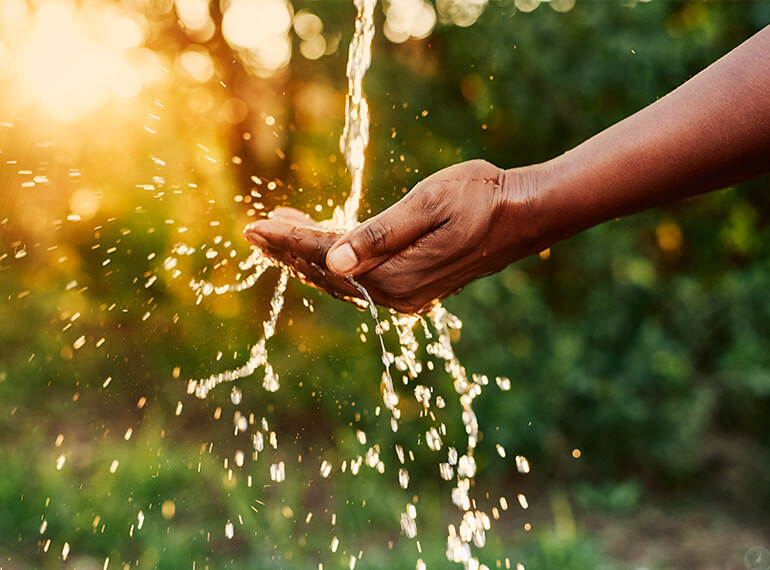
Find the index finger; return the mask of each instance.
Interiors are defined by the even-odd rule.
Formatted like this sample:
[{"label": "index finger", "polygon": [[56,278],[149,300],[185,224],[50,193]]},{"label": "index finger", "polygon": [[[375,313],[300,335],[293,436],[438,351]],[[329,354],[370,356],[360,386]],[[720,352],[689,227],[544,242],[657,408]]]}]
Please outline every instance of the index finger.
[{"label": "index finger", "polygon": [[251,223],[244,231],[245,237],[270,257],[289,267],[305,283],[328,292],[335,297],[347,299],[360,298],[359,292],[342,278],[331,273],[326,266],[325,257],[332,244],[336,242],[340,234],[302,227],[271,219]]}]

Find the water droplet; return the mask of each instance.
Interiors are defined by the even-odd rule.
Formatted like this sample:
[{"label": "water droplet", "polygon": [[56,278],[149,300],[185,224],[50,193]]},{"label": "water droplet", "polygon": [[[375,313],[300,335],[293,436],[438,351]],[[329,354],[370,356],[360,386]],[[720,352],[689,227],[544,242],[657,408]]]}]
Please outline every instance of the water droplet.
[{"label": "water droplet", "polygon": [[272,480],[278,483],[285,481],[285,465],[283,461],[276,464],[272,464],[270,468],[270,475]]},{"label": "water droplet", "polygon": [[426,441],[429,448],[434,451],[439,451],[442,446],[442,441],[440,436],[438,432],[435,427],[431,427],[426,433]]},{"label": "water droplet", "polygon": [[413,505],[407,505],[407,511],[401,514],[401,528],[407,538],[414,538],[417,534],[416,514],[416,510]]},{"label": "water droplet", "polygon": [[408,488],[409,480],[409,474],[407,470],[403,468],[399,468],[398,474],[400,486],[404,489]]}]

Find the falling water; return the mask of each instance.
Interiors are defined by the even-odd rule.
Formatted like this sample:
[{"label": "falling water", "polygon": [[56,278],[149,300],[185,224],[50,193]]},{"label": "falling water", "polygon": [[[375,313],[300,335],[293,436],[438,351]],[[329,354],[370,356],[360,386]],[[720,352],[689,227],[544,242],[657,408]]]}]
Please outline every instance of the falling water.
[{"label": "falling water", "polygon": [[381,351],[381,359],[384,366],[384,370],[382,380],[382,387],[383,399],[385,406],[392,412],[391,425],[392,429],[395,433],[398,428],[398,420],[400,416],[400,412],[397,406],[398,402],[398,397],[395,391],[392,377],[390,369],[390,355],[386,348],[383,336],[383,330],[380,324],[378,310],[367,290],[353,278],[348,276],[347,281],[353,285],[362,295],[367,302],[369,307],[370,313],[375,323],[375,332],[379,340]]},{"label": "falling water", "polygon": [[[477,469],[474,455],[479,438],[479,426],[472,404],[489,382],[485,376],[468,375],[455,355],[450,338],[463,324],[438,303],[425,317],[378,311],[365,288],[352,280],[368,303],[384,366],[381,385],[383,404],[390,413],[390,427],[396,432],[402,419],[399,404],[407,399],[408,392],[400,396],[395,385],[409,386],[423,417],[434,422],[419,434],[419,442],[438,457],[437,471],[442,479],[454,482],[450,498],[460,512],[457,523],[447,527],[447,558],[470,568],[481,567],[471,548],[483,547],[490,525],[490,516],[478,508],[472,492]],[[189,279],[188,285],[199,305],[208,297],[242,292],[254,286],[272,267],[279,274],[258,341],[251,346],[247,360],[236,368],[187,381],[188,393],[204,400],[219,384],[231,384],[230,401],[238,407],[244,397],[236,381],[261,371],[264,391],[274,392],[280,389],[279,375],[268,360],[268,344],[276,333],[291,272],[253,247],[249,256],[238,264],[234,283],[219,285],[207,279]],[[363,89],[363,79],[371,63],[376,0],[355,0],[357,14],[347,69],[348,88],[345,125],[339,144],[351,175],[351,190],[343,206],[338,206],[325,226],[337,229],[351,229],[356,226],[364,179],[365,155],[369,139],[369,111]],[[249,441],[223,460],[228,481],[233,480],[233,471],[264,453],[269,454],[278,450],[278,431],[266,419],[235,411],[231,422],[235,435],[244,434]],[[447,429],[440,416],[447,403],[421,377],[425,369],[432,370],[438,362],[451,377],[461,405],[466,438],[459,450],[447,444]],[[319,460],[318,472],[326,479],[337,469],[357,475],[363,466],[384,474],[388,459],[376,443],[367,441],[367,435],[358,429],[355,436],[366,452],[339,465],[328,459]],[[236,257],[234,246],[218,235],[213,244],[228,251],[177,243],[160,265],[173,280],[184,278],[182,258],[198,255],[210,260]],[[408,461],[413,451],[395,444],[394,468],[389,468],[403,490],[410,487]],[[417,500],[406,505],[400,518],[402,532],[411,540],[419,537]],[[269,466],[269,483],[279,484],[292,476],[286,462],[276,458]],[[11,243],[12,252],[0,254],[0,262],[9,257],[21,261],[41,245],[28,246],[20,241]],[[242,522],[235,518],[222,520],[218,530],[225,539],[236,539]],[[140,187],[159,197],[172,188],[159,175]],[[21,188],[48,184],[46,170],[35,176],[24,167],[17,174],[29,178]],[[140,532],[153,512],[146,509],[136,511],[129,533]],[[156,269],[140,278],[141,291],[150,290],[159,280]],[[61,471],[76,463],[62,450],[56,454],[55,469]],[[72,351],[82,350],[91,340],[79,330],[70,343]],[[102,267],[108,267],[118,242],[106,244]],[[55,223],[57,231],[62,225],[80,223],[80,217],[74,213]],[[529,472],[527,459],[518,456],[515,463],[521,473]],[[66,284],[66,291],[86,291],[73,279]],[[81,315],[66,313],[65,332]],[[51,533],[47,519],[42,517],[38,534]],[[124,464],[115,459],[109,465],[109,472],[114,475]],[[173,516],[173,503],[162,503],[163,516]],[[70,542],[64,542],[60,555],[65,561],[70,554]],[[389,352],[384,338],[389,334],[398,338]],[[503,390],[510,389],[510,381],[499,377],[496,384]],[[341,541],[335,535],[329,549],[336,553]],[[100,334],[92,345],[99,349],[106,339]],[[429,357],[422,362],[418,356],[422,344]],[[80,171],[72,169],[67,176],[76,181],[80,176]],[[148,398],[141,396],[136,408],[143,409]],[[100,384],[105,390],[112,381],[111,375]],[[123,437],[127,442],[133,435],[130,426]],[[100,310],[111,311],[117,306],[113,302]],[[47,538],[42,551],[47,552],[52,540]],[[166,166],[161,159],[151,158],[157,166]],[[181,415],[183,404],[178,402],[175,415]],[[218,420],[222,411],[218,406],[213,416]],[[17,295],[20,300],[30,292],[26,289]],[[57,450],[62,444],[62,434],[56,439]],[[500,507],[507,510],[507,502],[501,497]],[[0,128],[11,128],[10,123],[0,123]],[[150,318],[151,306],[141,321]],[[247,476],[248,486],[252,488],[252,475]],[[349,566],[354,567],[356,558],[350,557]],[[313,513],[308,513],[304,522],[309,523]],[[498,445],[498,453],[504,458],[505,452]],[[102,251],[96,242],[91,250]],[[174,379],[179,376],[179,366],[174,371]],[[417,568],[426,567],[418,559]],[[491,518],[498,518],[494,507]],[[59,263],[67,259],[63,252]],[[154,251],[146,260],[154,259]]]},{"label": "falling water", "polygon": [[[403,383],[417,382],[424,366],[416,357],[420,344],[414,330],[421,329],[424,334],[428,356],[443,362],[444,370],[451,376],[461,406],[466,438],[463,454],[453,447],[446,449],[446,460],[438,463],[439,475],[446,480],[455,480],[450,498],[461,514],[459,523],[448,525],[446,557],[451,561],[460,563],[467,569],[486,568],[473,554],[472,547],[483,548],[490,525],[490,516],[479,508],[471,492],[477,468],[474,454],[479,440],[479,424],[472,404],[489,382],[486,376],[469,376],[455,354],[451,340],[451,332],[460,330],[462,322],[437,302],[426,316],[399,314],[390,310],[390,318],[381,320],[377,309],[365,288],[353,279],[348,278],[368,303],[379,341],[384,369],[381,386],[384,405],[391,413],[391,428],[397,432],[400,417],[399,400],[391,372],[391,363],[403,376]],[[350,44],[347,71],[348,87],[345,124],[340,143],[351,177],[351,191],[343,206],[336,207],[331,219],[322,223],[328,228],[350,230],[358,224],[358,211],[363,189],[365,154],[369,138],[369,112],[363,89],[363,79],[371,63],[375,0],[354,0],[357,11],[354,35]],[[189,285],[200,303],[204,297],[242,291],[253,286],[269,267],[279,267],[280,275],[271,299],[269,317],[263,322],[263,333],[251,349],[248,360],[239,367],[188,382],[188,393],[204,399],[218,385],[249,376],[260,368],[264,370],[263,386],[266,391],[277,391],[280,385],[278,375],[268,361],[267,343],[274,334],[284,302],[284,295],[291,272],[255,247],[249,257],[239,264],[240,273],[235,283],[218,286],[206,280],[191,280]],[[447,405],[441,396],[433,397],[433,389],[416,383],[413,395],[422,406],[424,415],[432,418],[435,424],[426,431],[424,440],[431,451],[442,451],[447,430],[430,409],[432,405],[440,409]],[[255,456],[264,449],[266,433],[273,448],[277,450],[277,437],[263,417],[262,428],[251,435]],[[401,516],[402,531],[409,539],[418,536],[416,505],[409,503]],[[196,253],[196,248],[179,243],[163,263],[174,278],[180,275],[177,265],[179,257]],[[403,447],[396,445],[395,450],[399,463],[398,482],[405,490],[410,482]],[[392,326],[397,333],[400,352],[397,356],[387,351],[383,335]],[[383,473],[386,468],[375,445],[366,454],[365,464]],[[281,461],[270,466],[270,477],[277,484],[286,479],[285,464]],[[249,429],[245,417],[236,411],[236,432]],[[529,472],[526,458],[517,455],[516,460],[520,473]],[[324,459],[319,470],[324,479],[331,473],[332,465]],[[349,464],[352,474],[357,474],[363,460],[360,456]],[[510,380],[498,377],[495,381],[501,390],[510,390]],[[226,538],[233,538],[233,524],[227,521]],[[233,388],[233,403],[240,403],[240,390]],[[336,552],[339,542],[335,535],[330,550]],[[362,444],[366,443],[366,435],[359,431],[358,438]],[[500,507],[507,510],[507,501],[500,497]],[[498,453],[505,458],[505,451],[498,445]],[[418,560],[417,568],[425,568],[423,561]],[[496,506],[492,518],[500,518]],[[428,361],[427,367],[433,370],[433,361]]]},{"label": "falling water", "polygon": [[[324,222],[325,227],[340,229],[352,229],[357,223],[360,198],[362,194],[365,153],[369,138],[369,116],[368,107],[363,91],[363,78],[371,63],[372,41],[374,34],[374,10],[378,0],[354,0],[357,10],[354,34],[350,44],[347,68],[348,88],[344,129],[340,141],[340,147],[345,157],[351,176],[351,192],[343,207],[336,208],[331,220]],[[283,304],[283,297],[290,272],[287,268],[281,266],[281,276],[271,299],[271,312],[264,324],[264,334],[251,350],[249,360],[237,369],[214,374],[202,379],[191,379],[188,384],[188,392],[204,399],[212,389],[223,382],[230,382],[250,375],[260,368],[264,368],[265,374],[263,385],[267,391],[275,391],[279,389],[278,376],[268,361],[266,343],[274,333]],[[239,265],[241,271],[251,271],[247,277],[232,284],[217,286],[206,280],[192,280],[189,285],[198,297],[198,303],[205,296],[243,291],[253,286],[267,268],[281,264],[265,256],[258,248],[254,247],[248,259]],[[164,269],[175,271],[179,255],[191,255],[197,250],[184,244],[178,244],[164,263]],[[395,403],[386,398],[389,409],[395,410]],[[392,389],[387,393],[396,395]]]},{"label": "falling water", "polygon": [[346,101],[345,126],[340,141],[340,147],[351,175],[351,191],[342,209],[337,209],[333,217],[334,224],[347,229],[352,229],[358,223],[358,212],[363,185],[363,174],[365,162],[365,153],[369,139],[369,115],[368,106],[363,90],[363,78],[371,64],[372,52],[372,42],[374,34],[374,10],[377,0],[355,0],[357,15],[355,23],[355,32],[350,44],[347,68],[348,90]]}]

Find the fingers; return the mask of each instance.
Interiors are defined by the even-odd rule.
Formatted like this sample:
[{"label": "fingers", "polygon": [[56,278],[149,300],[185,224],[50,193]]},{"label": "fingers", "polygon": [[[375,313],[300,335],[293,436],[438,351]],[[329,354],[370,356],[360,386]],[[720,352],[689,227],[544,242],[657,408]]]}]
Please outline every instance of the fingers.
[{"label": "fingers", "polygon": [[245,238],[270,257],[279,261],[293,270],[295,276],[307,284],[323,290],[335,297],[350,300],[355,297],[360,297],[357,290],[341,278],[328,271],[325,264],[326,253],[331,246],[341,235],[300,226],[274,219],[262,220],[250,224],[244,231]]},{"label": "fingers", "polygon": [[298,227],[315,228],[319,228],[319,224],[308,215],[294,208],[288,207],[278,207],[269,214],[269,219],[284,222]]},{"label": "fingers", "polygon": [[244,233],[245,237],[252,243],[278,259],[292,265],[291,259],[300,258],[325,268],[326,255],[331,246],[339,239],[340,235],[306,227],[299,227],[291,223],[287,223],[278,219],[269,219],[255,222],[246,227]]},{"label": "fingers", "polygon": [[368,271],[405,248],[441,223],[438,209],[432,205],[429,192],[416,188],[411,193],[391,207],[352,230],[333,245],[326,258],[326,264],[330,270],[340,276],[357,275]]},{"label": "fingers", "polygon": [[[246,238],[269,256],[292,269],[295,276],[306,284],[325,291],[334,297],[350,301],[361,298],[360,293],[343,278],[326,269],[325,258],[329,247],[339,239],[339,234],[298,227],[274,219],[263,220],[249,224],[244,233]],[[393,270],[394,259],[359,278],[371,295],[375,303],[406,313],[416,313],[438,296],[431,290],[427,291],[423,288],[413,290],[415,283],[412,273]],[[419,256],[420,244],[425,240],[420,240],[407,250]],[[387,271],[381,275],[387,265]],[[412,256],[406,256],[411,261]]]},{"label": "fingers", "polygon": [[[443,236],[437,234],[442,233],[446,226],[442,226],[438,231],[429,233],[371,270],[357,277],[358,281],[368,288],[378,293],[371,293],[377,303],[391,307],[401,312],[410,313],[418,312],[431,303],[453,293],[470,280],[468,276],[471,272],[467,266],[467,259],[459,256],[452,255]],[[449,242],[457,242],[456,238]]]}]

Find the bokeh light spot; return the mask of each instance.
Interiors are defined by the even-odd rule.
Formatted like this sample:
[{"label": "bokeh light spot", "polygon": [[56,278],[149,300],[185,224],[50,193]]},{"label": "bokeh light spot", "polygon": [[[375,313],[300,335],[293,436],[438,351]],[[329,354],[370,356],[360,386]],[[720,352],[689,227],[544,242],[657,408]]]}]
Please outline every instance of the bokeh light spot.
[{"label": "bokeh light spot", "polygon": [[213,75],[214,71],[213,63],[208,52],[203,46],[197,45],[192,45],[185,50],[179,57],[177,61],[179,69],[185,76],[196,81],[203,83],[211,79]]},{"label": "bokeh light spot", "polygon": [[294,29],[298,37],[304,40],[311,40],[321,35],[323,28],[323,21],[316,15],[304,10],[302,10],[294,16]]},{"label": "bokeh light spot", "polygon": [[[143,77],[132,63],[128,54],[129,50],[138,48],[145,39],[145,32],[140,21],[108,9],[86,12],[58,0],[42,3],[34,14],[30,33],[21,51],[18,70],[20,83],[24,91],[54,117],[62,122],[71,122],[103,103],[112,95],[130,97],[140,92],[143,86]],[[21,13],[20,9],[10,9],[5,5],[3,12],[17,13]]]},{"label": "bokeh light spot", "polygon": [[71,213],[81,218],[79,219],[87,220],[93,218],[99,209],[99,197],[97,193],[88,189],[79,189],[71,195],[69,202]]}]

